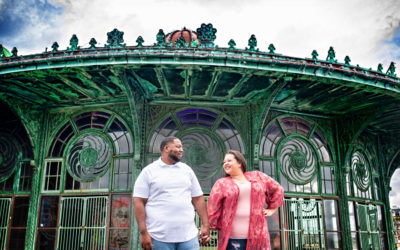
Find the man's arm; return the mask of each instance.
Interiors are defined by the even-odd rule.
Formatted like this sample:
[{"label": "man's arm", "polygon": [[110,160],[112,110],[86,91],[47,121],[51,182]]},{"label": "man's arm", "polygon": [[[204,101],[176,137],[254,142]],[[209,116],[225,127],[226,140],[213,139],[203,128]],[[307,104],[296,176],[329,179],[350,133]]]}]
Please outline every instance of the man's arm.
[{"label": "man's arm", "polygon": [[209,227],[210,227],[208,219],[206,204],[203,196],[199,196],[195,197],[192,197],[192,202],[199,216],[202,223],[200,233],[200,240],[203,244],[207,244],[210,240],[210,231]]},{"label": "man's arm", "polygon": [[147,201],[147,199],[146,198],[134,197],[133,206],[134,204],[134,211],[139,230],[140,234],[140,239],[142,248],[145,250],[151,250],[152,248],[152,241],[150,236],[147,230],[146,224],[146,220],[145,205]]}]

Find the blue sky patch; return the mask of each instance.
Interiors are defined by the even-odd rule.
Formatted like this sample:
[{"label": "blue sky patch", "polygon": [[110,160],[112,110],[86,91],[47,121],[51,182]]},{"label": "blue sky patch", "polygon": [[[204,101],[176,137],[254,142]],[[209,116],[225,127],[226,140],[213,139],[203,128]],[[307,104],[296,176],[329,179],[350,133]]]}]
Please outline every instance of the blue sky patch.
[{"label": "blue sky patch", "polygon": [[[24,37],[20,35],[24,33],[33,26],[39,27],[47,23],[52,23],[53,20],[64,13],[64,8],[60,6],[55,6],[47,0],[20,0],[16,1],[10,0],[5,0],[0,7],[0,43],[5,44],[17,37]],[[18,44],[13,45],[17,46]]]}]

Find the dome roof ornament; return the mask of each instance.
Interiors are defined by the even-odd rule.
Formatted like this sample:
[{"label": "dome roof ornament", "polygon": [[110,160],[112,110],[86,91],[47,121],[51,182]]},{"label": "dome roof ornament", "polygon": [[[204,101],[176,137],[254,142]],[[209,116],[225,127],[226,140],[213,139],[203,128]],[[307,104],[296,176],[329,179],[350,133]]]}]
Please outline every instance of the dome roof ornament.
[{"label": "dome roof ornament", "polygon": [[[199,44],[198,37],[197,33],[184,27],[182,30],[176,30],[167,34],[165,37],[165,42],[168,44],[172,44],[172,46],[180,47],[193,47],[193,45],[198,45]],[[183,43],[184,40],[186,44],[187,42],[187,46]],[[180,39],[180,41],[176,40]]]}]

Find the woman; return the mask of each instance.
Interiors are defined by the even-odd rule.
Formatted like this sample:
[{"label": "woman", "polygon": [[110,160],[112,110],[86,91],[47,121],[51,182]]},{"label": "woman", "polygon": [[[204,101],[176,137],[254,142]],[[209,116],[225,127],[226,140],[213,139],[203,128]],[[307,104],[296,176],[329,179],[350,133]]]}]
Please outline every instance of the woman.
[{"label": "woman", "polygon": [[[239,249],[258,250],[267,250],[271,249],[266,216],[270,216],[283,204],[284,190],[279,184],[270,177],[263,173],[258,171],[246,172],[246,162],[244,157],[239,151],[231,150],[226,153],[223,166],[226,177],[218,180],[214,185],[211,191],[208,202],[208,213],[210,225],[216,228],[219,232],[218,249],[221,250]],[[263,209],[267,203],[267,209]]]}]

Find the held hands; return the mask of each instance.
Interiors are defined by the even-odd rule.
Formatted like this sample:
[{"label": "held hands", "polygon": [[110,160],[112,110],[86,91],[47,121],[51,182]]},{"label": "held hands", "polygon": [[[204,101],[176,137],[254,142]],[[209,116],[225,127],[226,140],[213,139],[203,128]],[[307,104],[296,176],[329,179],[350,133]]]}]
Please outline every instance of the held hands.
[{"label": "held hands", "polygon": [[276,209],[264,209],[264,215],[267,216],[271,216],[275,213],[278,208],[274,208]]},{"label": "held hands", "polygon": [[209,226],[206,226],[202,225],[201,228],[199,235],[200,244],[203,245],[205,245],[209,243],[211,239],[210,234],[210,230]]}]

